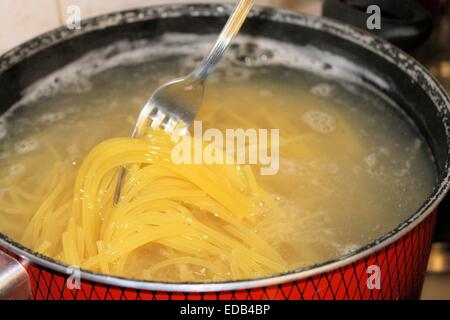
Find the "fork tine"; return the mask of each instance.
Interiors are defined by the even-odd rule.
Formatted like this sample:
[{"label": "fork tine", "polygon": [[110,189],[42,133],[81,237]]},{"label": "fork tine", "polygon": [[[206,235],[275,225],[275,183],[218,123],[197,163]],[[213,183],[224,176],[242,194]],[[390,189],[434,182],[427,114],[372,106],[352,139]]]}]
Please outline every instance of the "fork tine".
[{"label": "fork tine", "polygon": [[162,126],[163,122],[167,116],[167,114],[160,110],[158,110],[155,116],[151,117],[151,127],[153,128],[157,128]]},{"label": "fork tine", "polygon": [[167,132],[172,133],[175,129],[178,123],[178,121],[171,117],[169,117],[167,121],[164,125],[164,130]]},{"label": "fork tine", "polygon": [[[155,107],[155,108],[148,112],[151,123],[151,127],[155,128],[160,126],[165,131],[177,136],[184,134],[184,127],[180,121],[176,120]],[[122,185],[126,174],[126,167],[122,166],[119,170],[119,174],[117,179],[115,192],[114,195],[114,205],[117,205],[120,199]],[[138,137],[142,132],[136,127],[134,137]],[[150,115],[155,114],[154,117]]]},{"label": "fork tine", "polygon": [[114,194],[114,198],[113,202],[114,206],[117,205],[120,199],[121,193],[121,189],[124,177],[126,173],[126,168],[125,166],[121,166],[119,170],[119,174],[117,179],[115,192]]},{"label": "fork tine", "polygon": [[[132,136],[133,138],[137,138],[143,134],[143,129],[147,126],[150,119],[153,119],[152,114],[156,113],[156,114],[160,113],[156,106],[152,105],[151,100],[149,100],[144,107],[138,117],[137,123],[133,129]],[[116,185],[113,202],[113,205],[116,206],[120,200],[122,184],[126,174],[126,166],[121,166],[119,170],[119,174],[117,180]]]}]

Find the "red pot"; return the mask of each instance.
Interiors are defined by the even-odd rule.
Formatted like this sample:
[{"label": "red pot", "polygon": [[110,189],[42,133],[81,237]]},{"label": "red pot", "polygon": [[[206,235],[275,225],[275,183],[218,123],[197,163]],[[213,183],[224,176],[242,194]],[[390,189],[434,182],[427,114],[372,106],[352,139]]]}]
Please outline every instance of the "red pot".
[{"label": "red pot", "polygon": [[[0,254],[0,297],[44,299],[290,299],[414,299],[419,298],[426,269],[436,217],[436,208],[447,192],[449,179],[450,101],[445,92],[429,73],[412,58],[386,42],[362,31],[326,19],[270,9],[256,8],[242,32],[258,37],[262,36],[298,45],[314,46],[345,58],[359,66],[363,72],[348,70],[387,95],[405,110],[425,136],[435,157],[439,179],[433,192],[417,212],[412,212],[409,218],[390,232],[346,256],[314,266],[267,278],[219,283],[195,284],[184,283],[178,284],[131,280],[99,274],[83,270],[77,270],[31,251],[0,233],[0,245],[8,254]],[[85,21],[81,30],[69,31],[64,27],[36,38],[0,57],[0,107],[3,112],[20,98],[20,92],[35,81],[60,68],[83,53],[125,37],[152,38],[167,32],[192,33],[217,33],[232,8],[221,5],[169,5],[135,10],[103,16]],[[380,79],[389,85],[380,85]]]}]

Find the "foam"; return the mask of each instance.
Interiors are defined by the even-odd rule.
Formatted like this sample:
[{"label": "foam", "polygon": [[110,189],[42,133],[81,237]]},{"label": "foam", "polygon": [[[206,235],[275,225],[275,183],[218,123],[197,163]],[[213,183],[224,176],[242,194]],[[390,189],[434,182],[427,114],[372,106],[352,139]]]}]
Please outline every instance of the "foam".
[{"label": "foam", "polygon": [[303,113],[302,119],[310,128],[320,133],[326,134],[331,133],[335,130],[337,125],[336,122],[336,118],[332,115],[328,113],[318,110],[311,110]]},{"label": "foam", "polygon": [[366,164],[370,167],[374,167],[377,164],[378,160],[376,154],[369,154],[365,159]]},{"label": "foam", "polygon": [[[92,88],[91,77],[107,70],[120,66],[136,65],[154,60],[163,57],[181,55],[187,56],[183,62],[183,69],[190,70],[196,67],[203,56],[207,53],[215,39],[216,35],[202,35],[169,33],[155,40],[121,40],[106,47],[87,53],[77,60],[38,81],[23,91],[23,98],[15,106],[30,104],[43,97],[47,97],[59,93],[76,93],[88,91]],[[291,68],[307,70],[326,77],[337,77],[342,78],[344,69],[357,76],[354,77],[345,72],[347,80],[357,80],[363,77],[371,79],[375,82],[381,87],[388,87],[381,78],[373,79],[374,75],[363,70],[346,58],[308,46],[301,47],[269,39],[246,36],[237,36],[235,44],[226,55],[223,62],[219,64],[218,69],[224,71],[227,78],[233,80],[247,79],[249,74],[242,66],[255,67],[270,65],[284,65]],[[242,68],[232,68],[233,64]],[[244,63],[240,62],[245,55]],[[252,49],[248,51],[249,43]]]},{"label": "foam", "polygon": [[[90,91],[93,87],[91,77],[116,67],[137,65],[154,61],[163,57],[174,56],[185,56],[182,61],[181,74],[186,75],[194,69],[209,50],[216,39],[216,35],[204,35],[169,33],[153,40],[121,40],[106,47],[89,52],[62,68],[50,74],[34,83],[22,92],[22,98],[0,117],[0,141],[7,135],[8,128],[7,121],[17,108],[29,106],[43,98],[63,93],[76,94]],[[233,45],[219,64],[215,72],[208,81],[217,82],[223,79],[232,82],[245,81],[250,79],[255,68],[271,65],[282,65],[289,68],[308,71],[327,79],[342,79],[345,75],[345,81],[361,84],[361,79],[370,79],[380,88],[389,87],[382,79],[360,68],[351,61],[330,52],[322,51],[308,45],[302,47],[274,40],[240,35],[235,40]],[[317,114],[307,121],[314,130],[324,133],[333,131],[335,126],[335,120],[328,116]],[[63,112],[43,114],[38,121],[45,125],[61,120],[66,116]],[[333,88],[327,84],[320,84],[311,89],[313,94],[323,97],[328,97]],[[270,95],[270,91],[261,91],[262,95]],[[173,78],[160,79],[161,84]]]},{"label": "foam", "polygon": [[321,84],[316,85],[310,89],[310,92],[314,95],[320,97],[325,97],[323,98],[329,97],[332,92],[333,87],[330,85],[325,83],[321,83]]},{"label": "foam", "polygon": [[65,118],[65,116],[66,116],[64,112],[48,112],[39,117],[38,122],[42,124],[49,124],[57,122]]},{"label": "foam", "polygon": [[17,142],[14,146],[14,150],[16,153],[23,154],[28,153],[35,150],[39,145],[39,141],[33,138],[28,138]]}]

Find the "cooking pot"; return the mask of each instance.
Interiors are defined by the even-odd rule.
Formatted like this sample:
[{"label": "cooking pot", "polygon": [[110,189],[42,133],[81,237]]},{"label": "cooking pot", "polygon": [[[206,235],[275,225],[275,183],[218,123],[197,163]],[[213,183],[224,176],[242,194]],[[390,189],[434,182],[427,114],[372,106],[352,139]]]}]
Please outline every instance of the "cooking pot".
[{"label": "cooking pot", "polygon": [[[392,99],[414,122],[429,145],[434,156],[438,178],[435,188],[420,208],[394,229],[360,248],[336,259],[274,276],[256,279],[215,283],[166,283],[126,279],[73,268],[32,251],[0,233],[0,246],[4,252],[0,256],[0,298],[63,299],[317,299],[412,299],[420,297],[435,224],[437,207],[445,195],[449,186],[450,118],[449,111],[450,101],[446,93],[426,69],[408,55],[387,42],[363,31],[328,19],[268,8],[255,7],[241,33],[252,37],[252,43],[258,44],[259,39],[267,38],[300,47],[307,47],[326,54],[317,56],[329,70],[339,63],[343,77],[352,77]],[[88,52],[123,39],[155,39],[167,33],[210,35],[218,33],[232,10],[232,6],[202,4],[198,5],[168,5],[138,9],[105,15],[83,21],[81,30],[71,30],[63,27],[39,36],[4,54],[0,59],[0,112],[5,112],[21,98],[25,89],[40,79],[61,68]]]}]

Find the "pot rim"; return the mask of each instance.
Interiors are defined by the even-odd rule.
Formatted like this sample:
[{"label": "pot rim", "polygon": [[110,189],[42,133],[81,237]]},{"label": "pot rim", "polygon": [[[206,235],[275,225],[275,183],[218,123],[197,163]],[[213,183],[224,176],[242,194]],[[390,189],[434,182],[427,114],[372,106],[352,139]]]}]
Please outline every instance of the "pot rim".
[{"label": "pot rim", "polygon": [[[336,259],[283,273],[261,278],[220,282],[197,283],[187,282],[165,282],[137,280],[107,275],[86,270],[80,270],[81,280],[96,282],[108,285],[154,291],[171,292],[212,292],[247,289],[270,286],[303,279],[338,269],[361,259],[395,242],[417,226],[435,210],[446,194],[450,186],[449,151],[447,155],[443,176],[438,182],[433,192],[423,204],[421,208],[391,231],[354,251]],[[408,74],[427,94],[434,103],[444,125],[447,138],[447,144],[450,145],[450,99],[444,89],[424,67],[412,57],[385,41],[365,31],[329,19],[286,10],[255,6],[249,17],[262,17],[266,20],[297,25],[329,33],[363,47],[395,65],[403,72]],[[225,17],[232,12],[234,6],[222,4],[169,4],[135,9],[107,14],[83,20],[81,30],[69,30],[63,26],[36,37],[3,54],[0,58],[0,74],[37,52],[63,41],[96,30],[119,25],[168,17]],[[78,267],[70,266],[35,252],[12,240],[0,232],[0,246],[24,259],[25,264],[31,263],[70,276]]]}]

